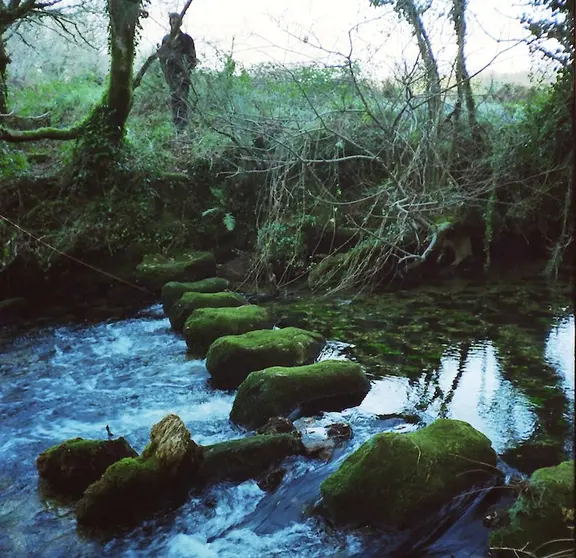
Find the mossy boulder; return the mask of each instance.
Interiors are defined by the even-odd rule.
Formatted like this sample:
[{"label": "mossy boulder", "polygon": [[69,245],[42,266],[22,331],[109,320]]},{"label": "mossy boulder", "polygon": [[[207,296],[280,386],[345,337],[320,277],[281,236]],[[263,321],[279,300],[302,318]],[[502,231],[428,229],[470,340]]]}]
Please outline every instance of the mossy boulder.
[{"label": "mossy boulder", "polygon": [[211,345],[207,355],[206,365],[214,386],[226,389],[235,388],[252,372],[275,366],[298,366],[312,363],[319,355],[326,342],[320,334],[292,327],[274,330],[256,330],[240,335],[232,335],[219,338]]},{"label": "mossy boulder", "polygon": [[161,292],[161,298],[163,305],[163,309],[166,315],[168,315],[173,304],[179,300],[183,294],[188,292],[215,293],[224,291],[228,289],[230,284],[228,280],[220,277],[213,277],[194,282],[184,282],[170,281],[163,286]]},{"label": "mossy boulder", "polygon": [[509,520],[508,525],[491,533],[490,543],[496,556],[513,556],[513,553],[497,550],[503,547],[523,550],[522,554],[539,557],[556,555],[574,548],[574,533],[570,527],[574,525],[575,496],[574,491],[574,460],[564,462],[556,466],[538,469],[532,474],[526,487],[508,512]]},{"label": "mossy boulder", "polygon": [[251,373],[239,387],[230,416],[231,420],[248,428],[255,429],[265,424],[268,419],[273,417],[302,416],[310,415],[325,410],[339,410],[360,404],[370,389],[370,384],[360,365],[349,361],[337,360],[327,360],[318,363],[296,367],[273,367]]},{"label": "mossy boulder", "polygon": [[258,435],[242,439],[234,440],[205,447],[204,461],[200,470],[199,475],[204,483],[214,483],[224,481],[242,482],[249,479],[257,479],[289,456],[303,454],[303,448],[297,435],[291,434],[276,434],[272,435]]},{"label": "mossy boulder", "polygon": [[189,488],[197,478],[196,474],[203,460],[203,449],[192,440],[189,432],[180,418],[175,415],[169,415],[152,428],[149,444],[140,457],[123,459],[109,467],[101,478],[87,488],[76,509],[78,522],[82,525],[104,527],[133,524],[147,515],[169,504],[180,503],[185,499]]},{"label": "mossy boulder", "polygon": [[329,516],[336,524],[349,526],[372,525],[400,529],[418,521],[433,509],[449,502],[456,496],[478,482],[489,480],[494,471],[488,466],[495,466],[497,457],[488,438],[464,421],[440,419],[427,427],[413,433],[403,434],[389,432],[378,434],[365,443],[345,460],[339,469],[327,478],[321,485],[324,506]]},{"label": "mossy boulder", "polygon": [[146,255],[143,260],[137,267],[136,272],[136,276],[140,283],[151,290],[158,291],[167,283],[171,281],[186,282],[198,281],[215,275],[216,267],[215,259],[213,254],[208,252],[203,252],[189,251],[170,257],[157,254],[153,255]]},{"label": "mossy boulder", "polygon": [[169,319],[173,330],[178,331],[182,331],[187,318],[191,315],[194,310],[201,308],[218,308],[243,306],[248,304],[247,300],[242,296],[236,293],[230,292],[206,293],[188,292],[183,294],[181,298],[173,304],[169,314]]},{"label": "mossy boulder", "polygon": [[308,276],[308,287],[312,290],[322,287],[328,287],[337,285],[342,279],[347,268],[347,260],[349,256],[343,252],[326,257],[312,268]]},{"label": "mossy boulder", "polygon": [[201,308],[194,311],[187,319],[183,328],[183,332],[189,351],[197,356],[205,356],[211,344],[219,338],[228,335],[237,335],[258,329],[272,328],[273,322],[269,310],[255,305],[247,305],[231,308]]},{"label": "mossy boulder", "polygon": [[115,440],[87,440],[79,437],[50,448],[41,454],[36,461],[36,466],[40,477],[50,488],[63,495],[79,499],[88,486],[100,479],[108,467],[124,458],[136,457],[137,453],[127,442],[123,437]]}]

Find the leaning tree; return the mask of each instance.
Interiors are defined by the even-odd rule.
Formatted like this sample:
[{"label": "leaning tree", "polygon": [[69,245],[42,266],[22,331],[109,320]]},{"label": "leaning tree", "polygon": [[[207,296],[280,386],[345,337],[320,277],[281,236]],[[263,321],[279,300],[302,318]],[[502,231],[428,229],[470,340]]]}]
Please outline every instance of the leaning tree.
[{"label": "leaning tree", "polygon": [[[126,122],[132,106],[133,92],[153,60],[157,57],[156,52],[148,59],[134,81],[133,72],[133,65],[141,19],[148,14],[145,9],[150,0],[107,0],[106,9],[109,20],[109,37],[110,67],[107,87],[100,101],[86,118],[78,125],[68,128],[43,127],[35,130],[17,131],[8,129],[0,124],[0,140],[16,143],[44,140],[76,140],[76,145],[71,167],[73,182],[79,186],[88,187],[105,179],[113,179],[123,152],[123,143]],[[21,5],[32,4],[43,5],[45,9],[59,2],[53,0],[40,3],[26,0]],[[188,0],[181,12],[182,18],[193,0]],[[0,7],[5,3],[0,0]]]}]

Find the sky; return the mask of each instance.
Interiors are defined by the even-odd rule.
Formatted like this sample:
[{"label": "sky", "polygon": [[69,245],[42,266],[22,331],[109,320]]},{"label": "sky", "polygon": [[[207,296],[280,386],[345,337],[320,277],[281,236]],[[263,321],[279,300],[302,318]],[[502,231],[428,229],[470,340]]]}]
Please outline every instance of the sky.
[{"label": "sky", "polygon": [[[413,61],[417,54],[415,41],[408,28],[389,7],[372,8],[367,0],[291,0],[287,2],[264,0],[194,0],[184,18],[183,29],[194,38],[201,64],[207,66],[216,65],[217,53],[233,52],[234,58],[240,65],[247,66],[264,62],[286,63],[317,62],[341,65],[346,54],[352,52],[352,57],[367,73],[377,77],[385,77],[397,71],[403,60]],[[520,2],[496,0],[469,0],[467,15],[468,36],[466,52],[469,72],[474,73],[491,64],[490,72],[498,74],[527,74],[531,69],[531,58],[525,45],[517,45],[517,40],[528,35],[518,20],[522,10]],[[455,44],[450,20],[441,10],[448,3],[444,0],[432,0],[433,9],[424,20],[431,37],[440,68],[447,71],[454,58]],[[185,1],[165,0],[153,2],[149,10],[150,16],[145,22],[141,46],[143,54],[152,49],[168,30],[167,12],[181,10]]]}]

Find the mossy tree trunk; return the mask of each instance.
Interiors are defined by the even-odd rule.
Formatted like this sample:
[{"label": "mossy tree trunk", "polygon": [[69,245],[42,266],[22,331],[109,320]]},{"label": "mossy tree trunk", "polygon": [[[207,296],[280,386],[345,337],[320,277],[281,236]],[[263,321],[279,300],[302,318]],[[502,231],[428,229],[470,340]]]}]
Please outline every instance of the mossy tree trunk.
[{"label": "mossy tree trunk", "polygon": [[438,68],[431,44],[419,11],[416,6],[414,0],[398,0],[395,7],[396,11],[403,15],[407,22],[412,26],[417,42],[420,54],[424,64],[427,86],[427,92],[429,97],[428,104],[430,115],[430,121],[434,128],[437,125],[441,110],[441,86]]},{"label": "mossy tree trunk", "polygon": [[457,52],[455,68],[458,96],[457,106],[455,110],[455,120],[457,124],[462,102],[465,101],[469,125],[474,138],[477,139],[479,131],[476,113],[476,108],[470,82],[470,76],[467,69],[464,50],[466,35],[466,24],[465,13],[467,5],[467,0],[453,0],[451,14],[456,34],[457,42]]},{"label": "mossy tree trunk", "polygon": [[126,123],[132,104],[133,80],[133,66],[136,44],[136,33],[142,5],[142,0],[108,0],[107,7],[109,18],[109,44],[111,59],[108,88],[101,101],[82,125],[76,146],[73,170],[75,182],[88,183],[114,178],[114,172],[121,157]]},{"label": "mossy tree trunk", "polygon": [[0,114],[8,114],[8,100],[7,77],[7,70],[10,59],[9,58],[6,49],[6,44],[4,36],[6,28],[0,25]]}]

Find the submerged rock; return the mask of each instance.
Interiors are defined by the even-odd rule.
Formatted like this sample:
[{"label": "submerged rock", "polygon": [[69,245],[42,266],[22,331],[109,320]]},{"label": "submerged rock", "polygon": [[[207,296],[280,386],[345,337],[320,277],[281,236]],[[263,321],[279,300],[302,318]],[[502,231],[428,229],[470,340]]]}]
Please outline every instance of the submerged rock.
[{"label": "submerged rock", "polygon": [[227,480],[229,481],[242,482],[249,479],[257,479],[276,466],[287,457],[303,453],[303,449],[298,437],[291,434],[276,434],[272,435],[258,435],[213,445],[205,447],[204,461],[200,470],[199,477],[206,483],[214,483]]},{"label": "submerged rock", "polygon": [[190,352],[198,356],[205,356],[211,344],[217,339],[226,335],[236,335],[245,333],[252,330],[270,328],[272,327],[272,319],[268,310],[254,305],[248,305],[232,308],[201,308],[194,311],[187,319],[183,329],[183,334]]},{"label": "submerged rock", "polygon": [[140,457],[122,459],[108,468],[101,479],[88,487],[78,505],[76,510],[78,522],[83,525],[105,527],[120,525],[130,525],[167,504],[181,501],[186,497],[188,489],[196,479],[196,474],[203,460],[203,448],[193,441],[187,428],[178,416],[170,414],[152,428],[149,444]]},{"label": "submerged rock", "polygon": [[351,439],[353,435],[352,429],[350,425],[345,423],[335,423],[327,426],[326,431],[328,438],[333,439],[336,444],[340,444]]},{"label": "submerged rock", "polygon": [[196,281],[214,276],[216,269],[216,262],[213,254],[208,252],[203,252],[189,251],[173,257],[169,257],[158,254],[150,255],[146,255],[141,263],[137,266],[136,275],[141,284],[152,290],[158,291],[167,283],[171,281],[178,281],[182,282],[191,281]]},{"label": "submerged rock", "polygon": [[557,440],[545,438],[541,439],[536,438],[521,443],[504,451],[501,456],[504,461],[511,466],[528,475],[540,468],[555,466],[567,459],[567,456],[564,450],[562,440]]},{"label": "submerged rock", "polygon": [[251,373],[240,386],[234,402],[230,417],[235,422],[249,428],[256,428],[264,424],[269,418],[279,416],[285,417],[295,413],[304,416],[326,410],[337,410],[358,405],[368,393],[371,385],[359,364],[348,361],[338,360],[327,360],[315,364],[296,367],[274,367]]},{"label": "submerged rock", "polygon": [[137,452],[131,447],[123,437],[115,440],[86,440],[79,437],[48,449],[37,458],[36,463],[40,478],[52,489],[64,495],[79,499],[88,486],[100,479],[108,467],[124,458],[137,456]]},{"label": "submerged rock", "polygon": [[538,469],[532,474],[527,485],[523,487],[519,497],[509,510],[507,525],[491,533],[490,540],[492,551],[496,556],[513,556],[510,552],[502,550],[503,547],[522,550],[519,554],[538,557],[563,555],[574,548],[574,511],[575,505],[574,482],[574,461],[566,461],[557,466]]},{"label": "submerged rock", "polygon": [[177,331],[181,331],[188,317],[196,310],[200,308],[218,308],[243,306],[248,304],[247,300],[242,296],[236,293],[228,292],[208,293],[188,292],[183,294],[181,298],[172,305],[169,315],[169,319],[173,330]]},{"label": "submerged rock", "polygon": [[324,506],[328,514],[336,524],[355,526],[368,524],[396,528],[403,528],[425,517],[430,510],[445,504],[478,481],[486,481],[493,475],[497,457],[488,438],[464,421],[440,419],[429,426],[413,433],[405,434],[387,432],[374,436],[346,459],[338,470],[327,478],[321,485]]},{"label": "submerged rock", "polygon": [[319,334],[292,327],[274,330],[258,330],[239,335],[226,336],[216,340],[211,346],[207,355],[206,366],[212,377],[213,386],[226,389],[235,388],[252,372],[275,366],[298,366],[312,363],[319,355],[326,342],[324,338]]},{"label": "submerged rock", "polygon": [[161,292],[161,298],[165,314],[168,315],[173,304],[179,300],[183,294],[189,292],[212,293],[221,292],[227,290],[230,285],[229,280],[219,277],[213,277],[194,282],[184,282],[170,281],[163,286]]},{"label": "submerged rock", "polygon": [[292,433],[298,433],[298,431],[291,420],[286,418],[280,417],[273,417],[268,420],[262,427],[257,430],[257,434],[267,434]]}]

